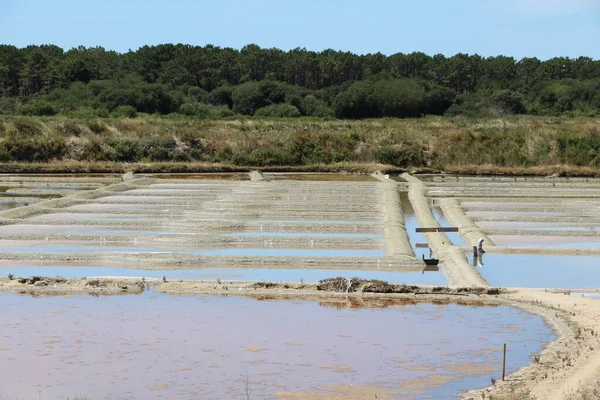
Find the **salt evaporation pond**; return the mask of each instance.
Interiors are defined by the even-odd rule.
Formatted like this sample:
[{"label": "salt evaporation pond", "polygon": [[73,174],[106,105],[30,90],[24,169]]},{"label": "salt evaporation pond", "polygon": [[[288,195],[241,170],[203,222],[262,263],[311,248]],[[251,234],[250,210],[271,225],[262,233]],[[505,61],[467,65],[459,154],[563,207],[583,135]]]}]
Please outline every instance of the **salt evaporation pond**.
[{"label": "salt evaporation pond", "polygon": [[[600,280],[600,266],[598,262],[598,257],[590,256],[527,255],[521,254],[491,254],[487,253],[479,259],[478,271],[491,286],[500,287],[552,288],[579,289],[597,288]],[[473,262],[472,255],[468,255],[469,262]]]},{"label": "salt evaporation pond", "polygon": [[491,376],[501,376],[502,344],[507,343],[509,352],[507,373],[530,363],[532,355],[555,336],[539,317],[508,306],[484,306],[420,303],[410,300],[347,301],[259,301],[243,297],[169,296],[146,292],[141,295],[102,297],[83,296],[34,298],[15,294],[0,294],[0,307],[3,311],[0,367],[3,372],[2,396],[6,398],[63,398],[92,395],[95,399],[198,398],[206,399],[245,398],[247,388],[251,398],[289,399],[312,395],[347,398],[363,393],[362,398],[379,398],[452,399],[459,392],[489,385]]}]

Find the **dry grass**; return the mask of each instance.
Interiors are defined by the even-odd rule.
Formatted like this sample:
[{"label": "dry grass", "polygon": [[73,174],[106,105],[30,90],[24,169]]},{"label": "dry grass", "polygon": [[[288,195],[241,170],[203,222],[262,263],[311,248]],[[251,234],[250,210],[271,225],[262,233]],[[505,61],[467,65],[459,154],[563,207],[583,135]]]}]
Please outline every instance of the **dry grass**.
[{"label": "dry grass", "polygon": [[576,392],[569,393],[565,396],[565,400],[595,400],[600,399],[600,381],[598,381],[593,384],[586,387],[579,388]]},{"label": "dry grass", "polygon": [[[190,172],[239,171],[260,168],[276,171],[332,171],[370,172],[380,169],[391,172],[414,168],[457,173],[467,173],[545,175],[556,173],[563,175],[597,176],[600,163],[600,138],[594,133],[600,131],[600,119],[575,119],[516,117],[500,119],[475,119],[435,117],[409,120],[385,119],[358,121],[322,121],[299,119],[251,119],[216,121],[172,120],[156,118],[79,120],[61,117],[28,119],[8,117],[0,120],[0,161],[4,172],[119,172],[125,168],[140,172]],[[21,165],[14,165],[7,161],[17,161]]]}]

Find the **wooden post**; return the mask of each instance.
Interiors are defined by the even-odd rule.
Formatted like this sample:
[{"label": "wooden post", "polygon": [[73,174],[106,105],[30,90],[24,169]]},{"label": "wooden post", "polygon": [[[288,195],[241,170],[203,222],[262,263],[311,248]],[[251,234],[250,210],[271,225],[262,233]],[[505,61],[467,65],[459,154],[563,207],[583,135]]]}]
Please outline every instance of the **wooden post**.
[{"label": "wooden post", "polygon": [[476,258],[478,257],[478,250],[477,246],[473,246],[473,257]]},{"label": "wooden post", "polygon": [[502,376],[502,381],[506,380],[505,379],[505,375],[506,361],[506,343],[504,344],[503,353],[503,359]]}]

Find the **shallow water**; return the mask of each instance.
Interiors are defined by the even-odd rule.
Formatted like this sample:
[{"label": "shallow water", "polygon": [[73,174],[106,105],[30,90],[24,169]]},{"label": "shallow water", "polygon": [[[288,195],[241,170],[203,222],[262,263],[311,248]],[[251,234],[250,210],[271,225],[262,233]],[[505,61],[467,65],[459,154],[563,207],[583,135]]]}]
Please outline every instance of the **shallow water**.
[{"label": "shallow water", "polygon": [[9,201],[0,201],[0,211],[3,210],[7,210],[19,207],[26,206],[30,204],[29,202]]},{"label": "shallow water", "polygon": [[139,235],[143,236],[164,235],[185,235],[194,233],[180,231],[168,231],[162,230],[158,231],[138,230],[128,230],[121,227],[116,228],[88,225],[17,225],[8,225],[0,226],[0,234],[37,234],[60,235],[80,234],[81,235],[130,235],[134,236]]},{"label": "shallow water", "polygon": [[[483,277],[491,286],[504,287],[553,288],[584,289],[597,288],[600,281],[600,266],[598,262],[598,257],[590,256],[567,256],[545,255],[485,254],[480,260],[484,265],[476,267]],[[468,254],[468,259],[472,264],[472,256]]]},{"label": "shallow water", "polygon": [[381,223],[378,221],[357,221],[335,220],[306,220],[299,219],[295,220],[262,220],[250,221],[248,222],[261,223],[293,223],[306,224],[308,223],[317,225],[322,224],[329,224],[352,225],[350,224],[359,225],[377,225]]},{"label": "shallow water", "polygon": [[491,211],[470,211],[466,210],[466,215],[472,218],[497,217],[510,217],[514,218],[525,217],[567,217],[572,216],[583,217],[583,214],[575,215],[575,213],[559,211]]},{"label": "shallow water", "polygon": [[538,317],[507,306],[487,307],[381,301],[372,303],[293,301],[259,301],[240,297],[168,296],[151,293],[135,296],[94,297],[86,296],[33,298],[14,294],[0,294],[0,306],[3,312],[0,367],[3,372],[2,395],[7,398],[58,398],[92,396],[96,399],[196,398],[209,399],[244,398],[246,382],[252,398],[272,399],[281,391],[316,391],[318,386],[340,386],[350,391],[365,386],[373,399],[377,392],[392,393],[395,399],[409,393],[415,399],[451,399],[461,391],[489,385],[490,376],[500,376],[502,343],[507,343],[510,355],[506,369],[509,373],[529,363],[531,354],[540,351],[544,343],[555,337]]},{"label": "shallow water", "polygon": [[220,236],[231,237],[311,237],[342,238],[370,238],[374,239],[383,237],[379,234],[373,234],[361,233],[357,234],[335,233],[308,233],[286,232],[236,232],[238,233],[222,234]]},{"label": "shallow water", "polygon": [[350,257],[354,258],[363,257],[384,257],[386,252],[382,249],[304,249],[282,248],[237,248],[203,249],[172,248],[164,247],[148,247],[148,243],[144,243],[140,246],[130,245],[117,246],[109,242],[105,245],[90,245],[85,242],[46,241],[34,241],[0,240],[0,253],[14,253],[67,254],[97,253],[116,252],[171,253],[191,254],[221,256],[291,257]]},{"label": "shallow water", "polygon": [[271,180],[296,180],[300,181],[327,182],[337,181],[342,182],[376,182],[377,180],[373,177],[367,174],[340,174],[318,173],[280,173],[282,174],[274,173],[265,173],[265,178]]},{"label": "shallow water", "polygon": [[[416,248],[417,243],[427,244],[427,239],[423,233],[417,233],[415,229],[421,227],[417,220],[414,210],[406,192],[400,192],[402,210],[406,231],[409,237],[409,240],[418,258],[422,258],[423,255],[427,259],[430,255],[429,248]],[[443,215],[441,208],[436,206],[431,208],[434,216],[440,225],[446,227],[451,226],[447,219]],[[445,234],[453,245],[464,246],[465,243],[459,233],[449,232]]]},{"label": "shallow water", "polygon": [[490,238],[497,246],[521,247],[562,248],[600,248],[600,238],[596,237],[561,236],[524,235],[523,235],[489,235]]},{"label": "shallow water", "polygon": [[549,222],[537,222],[515,221],[477,221],[476,223],[480,228],[492,230],[492,229],[505,230],[536,230],[575,231],[596,231],[600,230],[600,226],[594,225],[582,226],[582,223],[571,223]]},{"label": "shallow water", "polygon": [[600,299],[600,293],[571,293],[572,296],[579,297],[596,299]]},{"label": "shallow water", "polygon": [[6,276],[11,273],[18,277],[43,276],[60,276],[66,278],[101,277],[140,277],[160,279],[164,276],[171,280],[214,280],[218,279],[227,280],[260,281],[291,282],[317,282],[324,279],[335,277],[371,279],[381,280],[397,284],[432,285],[448,285],[444,276],[438,272],[396,272],[369,270],[283,269],[247,268],[218,268],[171,270],[151,270],[98,266],[29,266],[24,263],[15,265],[5,262],[0,267],[0,276]]}]

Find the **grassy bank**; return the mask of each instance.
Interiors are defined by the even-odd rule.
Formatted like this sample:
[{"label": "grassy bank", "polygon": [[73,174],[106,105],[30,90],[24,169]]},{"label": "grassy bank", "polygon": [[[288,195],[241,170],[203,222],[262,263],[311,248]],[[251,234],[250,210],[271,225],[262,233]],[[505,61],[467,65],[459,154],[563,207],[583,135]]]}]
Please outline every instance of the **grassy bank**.
[{"label": "grassy bank", "polygon": [[549,174],[597,176],[600,163],[600,119],[573,119],[521,117],[496,119],[432,118],[404,120],[392,119],[357,121],[327,121],[284,119],[257,119],[222,121],[172,120],[156,118],[122,119],[93,119],[8,117],[0,120],[0,170],[4,172],[119,172],[127,169],[142,172],[196,172],[245,171],[258,168],[273,171],[332,171],[369,172],[380,169],[392,172],[409,169],[434,170],[458,173]]}]

